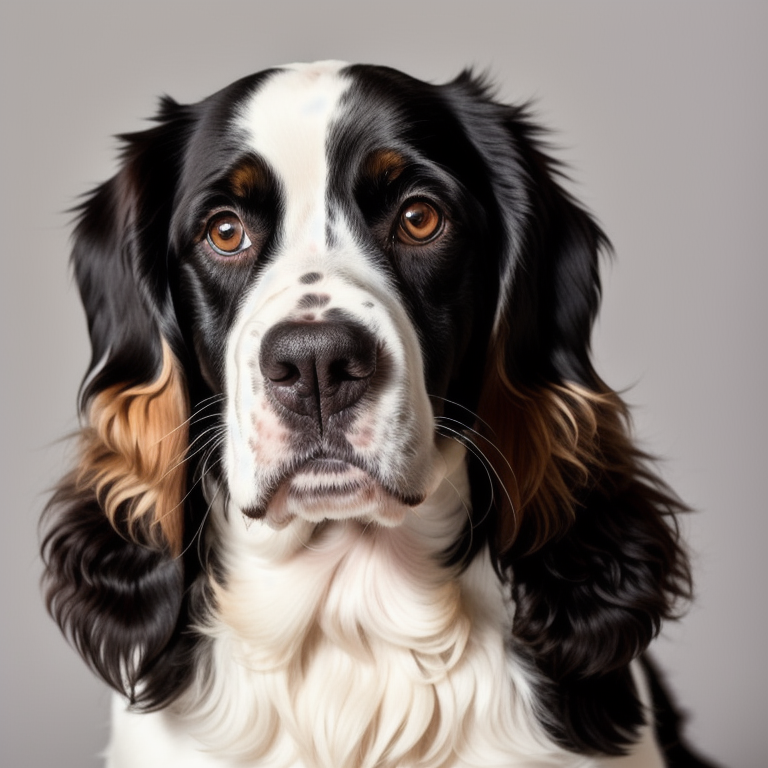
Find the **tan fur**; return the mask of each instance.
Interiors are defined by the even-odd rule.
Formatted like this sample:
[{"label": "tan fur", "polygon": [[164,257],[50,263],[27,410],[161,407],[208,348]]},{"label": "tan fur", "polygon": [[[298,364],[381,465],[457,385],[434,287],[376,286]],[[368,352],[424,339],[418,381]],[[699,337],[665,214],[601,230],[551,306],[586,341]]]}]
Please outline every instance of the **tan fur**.
[{"label": "tan fur", "polygon": [[548,383],[536,388],[515,386],[507,377],[504,356],[504,343],[502,338],[491,345],[492,352],[478,411],[479,419],[477,430],[481,437],[478,445],[494,471],[501,509],[499,537],[502,551],[510,547],[519,533],[523,518],[533,522],[534,536],[530,544],[534,550],[564,530],[577,514],[577,493],[598,480],[600,474],[622,462],[630,463],[637,454],[629,438],[629,415],[626,406],[618,395],[607,387],[598,393],[573,382]]},{"label": "tan fur", "polygon": [[249,158],[241,163],[234,169],[230,175],[230,185],[235,194],[241,197],[245,197],[264,187],[267,182],[267,175],[265,170],[261,164],[257,161]]},{"label": "tan fur", "polygon": [[146,384],[130,386],[116,385],[98,393],[90,403],[83,435],[82,455],[77,476],[78,490],[92,489],[113,526],[141,543],[169,549],[173,555],[181,552],[183,529],[183,500],[185,489],[185,455],[188,443],[188,405],[179,365],[169,347],[163,342],[163,366],[156,380]]},{"label": "tan fur", "polygon": [[382,178],[389,182],[395,180],[403,171],[407,165],[407,159],[395,150],[387,149],[383,149],[372,153],[366,160],[365,169],[366,173],[372,178],[377,180]]}]

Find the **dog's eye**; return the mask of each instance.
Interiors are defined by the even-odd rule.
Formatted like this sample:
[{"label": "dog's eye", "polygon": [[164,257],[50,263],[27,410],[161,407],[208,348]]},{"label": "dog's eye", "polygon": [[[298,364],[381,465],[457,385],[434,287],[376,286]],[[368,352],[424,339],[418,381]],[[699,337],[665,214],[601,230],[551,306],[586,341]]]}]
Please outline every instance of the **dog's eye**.
[{"label": "dog's eye", "polygon": [[251,243],[245,231],[244,225],[237,215],[229,211],[225,211],[215,215],[208,223],[206,232],[209,245],[220,255],[229,256],[235,255],[249,247]]},{"label": "dog's eye", "polygon": [[407,244],[424,244],[436,238],[442,230],[443,220],[441,213],[431,204],[422,200],[416,200],[408,203],[401,209],[397,233],[400,240]]}]

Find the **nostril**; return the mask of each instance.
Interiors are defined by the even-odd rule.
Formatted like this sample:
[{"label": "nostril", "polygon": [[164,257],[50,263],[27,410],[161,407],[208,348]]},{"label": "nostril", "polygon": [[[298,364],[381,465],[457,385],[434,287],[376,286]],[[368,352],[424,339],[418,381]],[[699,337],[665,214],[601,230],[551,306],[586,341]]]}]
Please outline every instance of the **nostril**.
[{"label": "nostril", "polygon": [[271,360],[262,366],[262,372],[266,378],[274,384],[281,386],[289,386],[293,384],[301,378],[301,374],[299,368],[291,362],[278,360]]},{"label": "nostril", "polygon": [[362,377],[355,375],[348,361],[343,360],[341,361],[333,361],[328,367],[328,380],[337,381],[355,380]]},{"label": "nostril", "polygon": [[375,373],[376,367],[376,352],[374,348],[368,349],[360,349],[355,356],[330,361],[327,365],[328,377],[329,381],[353,381],[371,377]]}]

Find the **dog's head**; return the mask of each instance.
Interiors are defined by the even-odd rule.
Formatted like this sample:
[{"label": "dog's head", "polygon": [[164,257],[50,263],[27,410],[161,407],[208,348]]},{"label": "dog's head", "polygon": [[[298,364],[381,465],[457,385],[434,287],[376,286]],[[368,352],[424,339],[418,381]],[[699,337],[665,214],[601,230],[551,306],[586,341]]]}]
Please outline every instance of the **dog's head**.
[{"label": "dog's head", "polygon": [[[225,495],[231,508],[277,527],[299,517],[314,521],[352,517],[384,526],[396,525],[429,495],[441,470],[446,439],[469,445],[475,482],[473,514],[445,558],[461,564],[488,543],[504,579],[513,571],[517,640],[557,683],[617,671],[648,644],[675,595],[685,591],[686,570],[665,517],[677,504],[648,473],[627,435],[625,406],[596,376],[589,359],[589,337],[599,300],[598,255],[606,240],[593,219],[562,190],[525,109],[501,105],[468,73],[443,86],[428,85],[387,68],[328,64],[273,69],[235,83],[195,106],[164,101],[155,127],[126,137],[121,170],[82,205],[72,258],[89,322],[94,357],[82,391],[83,429],[81,462],[53,499],[46,543],[49,606],[86,657],[108,681],[152,706],[171,699],[183,686],[184,631],[200,562],[194,544],[214,495]],[[563,740],[587,746],[615,745],[624,736],[604,724],[591,732],[572,726]],[[631,607],[619,608],[621,590],[635,593]]]}]

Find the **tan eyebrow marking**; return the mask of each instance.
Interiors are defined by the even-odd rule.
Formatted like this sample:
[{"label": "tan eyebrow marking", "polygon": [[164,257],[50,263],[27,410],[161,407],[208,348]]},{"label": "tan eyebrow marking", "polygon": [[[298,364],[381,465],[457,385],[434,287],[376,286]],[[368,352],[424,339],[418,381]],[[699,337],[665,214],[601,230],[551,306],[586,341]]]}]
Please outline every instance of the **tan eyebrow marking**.
[{"label": "tan eyebrow marking", "polygon": [[229,177],[230,184],[232,189],[235,194],[241,197],[245,197],[256,190],[265,187],[267,183],[267,174],[261,163],[251,157],[244,160],[234,168]]},{"label": "tan eyebrow marking", "polygon": [[373,178],[377,179],[382,178],[387,181],[391,181],[397,178],[403,171],[407,165],[407,159],[401,154],[395,150],[389,149],[381,149],[370,154],[366,160],[365,165],[365,171]]}]

